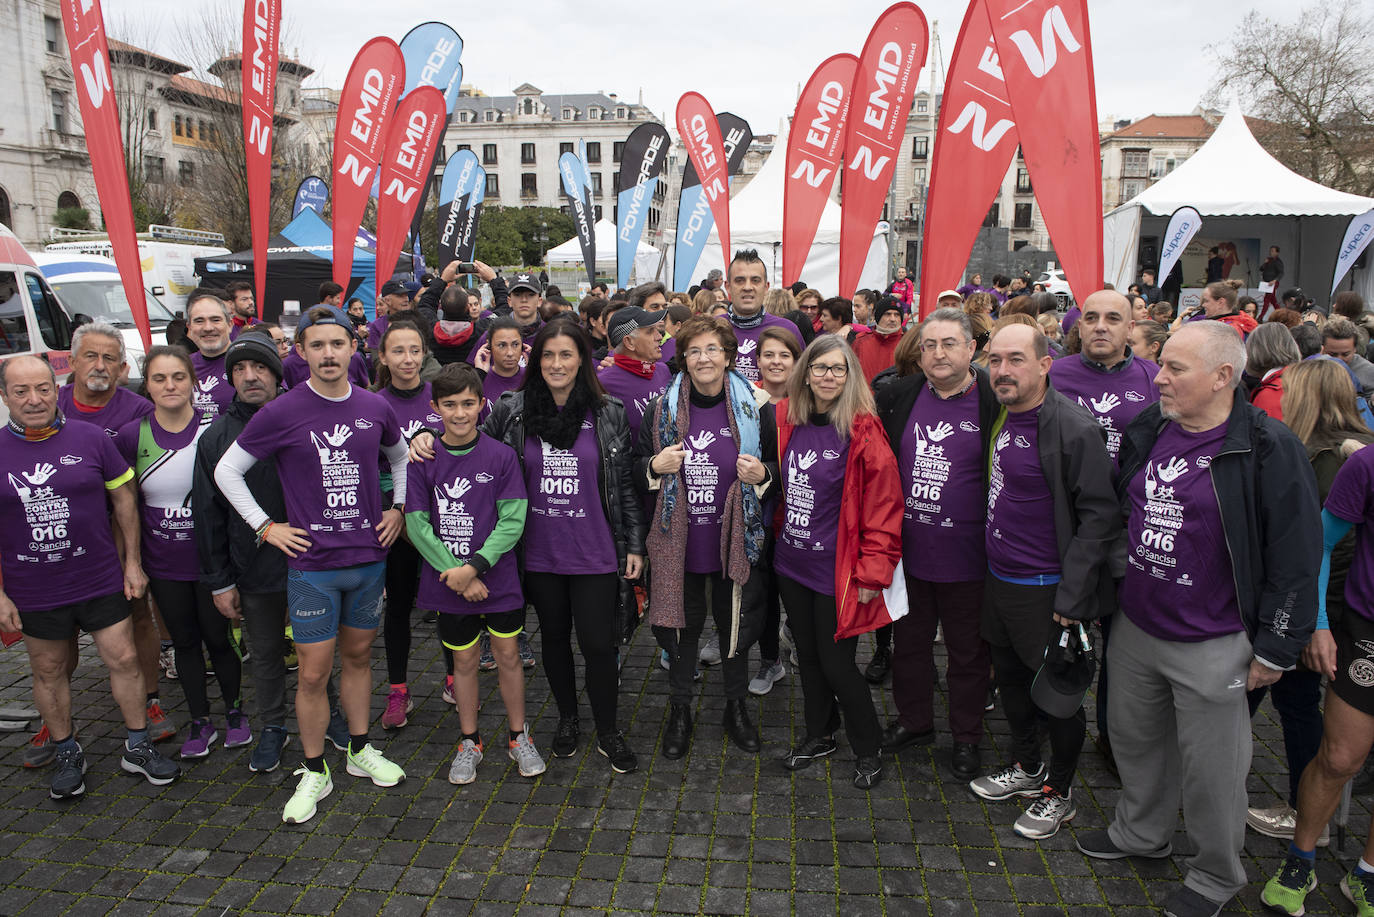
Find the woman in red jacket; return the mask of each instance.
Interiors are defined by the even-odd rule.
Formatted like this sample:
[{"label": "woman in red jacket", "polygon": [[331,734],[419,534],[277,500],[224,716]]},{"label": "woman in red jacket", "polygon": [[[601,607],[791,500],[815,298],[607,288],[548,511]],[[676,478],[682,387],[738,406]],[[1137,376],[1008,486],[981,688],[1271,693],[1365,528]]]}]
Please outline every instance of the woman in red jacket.
[{"label": "woman in red jacket", "polygon": [[892,621],[882,593],[892,582],[900,556],[901,498],[898,470],[857,359],[841,338],[828,334],[817,337],[800,357],[789,381],[788,398],[777,405],[779,456],[784,499],[774,565],[796,646],[804,698],[806,738],[783,759],[784,766],[794,771],[836,751],[834,710],[837,701],[857,760],[854,785],[865,790],[881,781],[880,728],[867,683],[855,664],[856,637]]}]

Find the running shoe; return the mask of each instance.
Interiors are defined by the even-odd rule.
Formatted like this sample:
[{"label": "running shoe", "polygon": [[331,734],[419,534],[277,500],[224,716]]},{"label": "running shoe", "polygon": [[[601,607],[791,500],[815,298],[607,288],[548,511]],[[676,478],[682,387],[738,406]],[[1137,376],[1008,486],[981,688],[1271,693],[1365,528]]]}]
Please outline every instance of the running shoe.
[{"label": "running shoe", "polygon": [[1289,853],[1278,873],[1267,881],[1259,898],[1267,907],[1294,917],[1302,917],[1305,913],[1305,898],[1316,886],[1315,861]]},{"label": "running shoe", "polygon": [[347,752],[349,745],[350,735],[346,719],[340,709],[336,708],[331,711],[330,719],[325,738],[338,750]]},{"label": "running shoe", "polygon": [[748,683],[748,691],[757,696],[762,696],[768,694],[777,681],[786,675],[786,670],[781,661],[770,662],[765,660],[761,664],[758,674]]},{"label": "running shoe", "polygon": [[1076,808],[1073,802],[1071,790],[1068,795],[1061,795],[1046,785],[1041,793],[1017,819],[1013,827],[1016,834],[1024,838],[1038,840],[1050,838],[1055,835],[1063,824],[1072,820],[1076,814]]},{"label": "running shoe", "polygon": [[442,698],[445,703],[452,705],[456,705],[456,696],[454,684],[454,676],[450,675],[446,675],[443,681],[442,690]]},{"label": "running shoe", "polygon": [[302,777],[296,790],[284,808],[282,818],[283,822],[290,824],[299,824],[308,821],[315,816],[318,802],[326,797],[332,792],[333,786],[327,764],[323,772],[314,772],[303,766],[295,771],[294,775]]},{"label": "running shoe", "polygon": [[871,756],[859,757],[856,762],[856,768],[853,783],[856,788],[867,790],[871,789],[882,780],[882,769],[881,758],[877,755]]},{"label": "running shoe", "polygon": [[55,747],[52,741],[50,731],[46,725],[42,725],[27,744],[24,750],[22,761],[23,766],[27,768],[37,768],[51,764],[55,757]]},{"label": "running shoe", "polygon": [[209,720],[193,719],[189,726],[189,733],[180,750],[180,758],[185,759],[197,759],[207,757],[213,745],[219,738],[217,731]]},{"label": "running shoe", "polygon": [[522,665],[526,669],[532,669],[536,664],[536,659],[528,638],[524,631],[521,631],[517,638],[519,653]]},{"label": "running shoe", "polygon": [[158,742],[174,738],[177,734],[177,730],[161,706],[159,701],[155,699],[147,703],[146,714],[146,727],[151,741]]},{"label": "running shoe", "polygon": [[162,647],[159,654],[159,665],[167,679],[175,681],[178,680],[178,673],[176,665],[174,648],[169,644]]},{"label": "running shoe", "polygon": [[456,785],[464,785],[472,783],[475,779],[477,766],[483,758],[483,746],[469,738],[463,738],[452,761],[448,777],[449,781]]},{"label": "running shoe", "polygon": [[1339,886],[1342,893],[1356,908],[1357,917],[1374,917],[1374,876],[1352,871],[1342,878]]},{"label": "running shoe", "polygon": [[289,740],[289,736],[284,726],[270,725],[263,728],[260,740],[250,756],[249,770],[256,773],[273,772],[279,765],[283,751]]},{"label": "running shoe", "polygon": [[382,787],[392,787],[404,780],[406,776],[402,768],[387,759],[369,743],[359,752],[354,754],[351,750],[346,753],[346,772],[352,776],[369,778],[376,785]]},{"label": "running shoe", "polygon": [[[667,650],[660,650],[660,667],[667,672],[671,669],[671,663]],[[693,678],[693,682],[700,682],[702,678],[702,673],[699,667],[694,671]]]},{"label": "running shoe", "polygon": [[[1261,834],[1272,837],[1291,841],[1295,833],[1297,816],[1296,810],[1286,803],[1269,808],[1248,808],[1246,820],[1247,826]],[[1316,847],[1327,847],[1329,843],[1329,825],[1325,825],[1316,843]]]},{"label": "running shoe", "polygon": [[50,783],[50,797],[55,800],[67,799],[82,795],[85,791],[84,776],[87,766],[80,744],[73,743],[71,747],[55,753],[57,768]]},{"label": "running shoe", "polygon": [[544,773],[546,769],[546,765],[530,738],[527,725],[517,739],[509,742],[508,754],[511,760],[515,761],[522,777],[532,778]]},{"label": "running shoe", "polygon": [[703,665],[710,666],[715,665],[720,663],[721,659],[720,641],[718,633],[713,633],[711,637],[700,648],[698,654],[698,660]]},{"label": "running shoe", "polygon": [[1027,773],[1019,763],[1013,763],[992,774],[977,778],[969,783],[969,789],[976,795],[986,800],[993,801],[1003,800],[1014,796],[1029,797],[1040,796],[1047,776],[1047,769],[1043,761],[1035,773]]},{"label": "running shoe", "polygon": [[820,758],[828,756],[836,751],[837,746],[832,737],[807,737],[802,744],[790,750],[782,760],[783,767],[790,770],[800,770],[806,768]]},{"label": "running shoe", "polygon": [[580,723],[577,717],[560,717],[552,744],[552,752],[554,757],[561,758],[571,757],[576,754],[580,740]]},{"label": "running shoe", "polygon": [[637,769],[638,764],[637,757],[630,748],[622,733],[617,731],[606,736],[598,735],[597,751],[609,760],[613,771],[620,774],[630,773]]},{"label": "running shoe", "polygon": [[252,743],[253,736],[248,718],[239,709],[231,709],[227,714],[224,746],[226,749],[241,747]]},{"label": "running shoe", "polygon": [[170,784],[180,776],[181,772],[177,764],[163,755],[155,748],[150,739],[145,739],[131,748],[125,742],[125,751],[121,760],[121,768],[128,773],[143,775],[152,785],[159,786]]},{"label": "running shoe", "polygon": [[480,639],[480,649],[479,670],[484,671],[492,671],[496,670],[497,666],[492,649],[490,634],[487,632],[482,632]]},{"label": "running shoe", "polygon": [[407,725],[408,721],[407,715],[415,708],[408,690],[404,689],[396,689],[389,693],[386,707],[381,719],[381,726],[387,730],[399,729]]}]

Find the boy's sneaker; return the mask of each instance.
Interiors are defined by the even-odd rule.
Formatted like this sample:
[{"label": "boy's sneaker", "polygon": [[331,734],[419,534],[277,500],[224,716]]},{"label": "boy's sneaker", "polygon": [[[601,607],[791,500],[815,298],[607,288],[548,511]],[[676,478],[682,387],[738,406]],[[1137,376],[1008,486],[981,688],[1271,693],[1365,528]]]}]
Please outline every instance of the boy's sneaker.
[{"label": "boy's sneaker", "polygon": [[1287,856],[1278,873],[1265,884],[1260,896],[1262,903],[1268,907],[1294,917],[1301,917],[1305,912],[1304,902],[1306,897],[1316,886],[1315,861],[1290,853]]},{"label": "boy's sneaker", "polygon": [[782,765],[789,770],[800,770],[806,768],[820,758],[828,756],[836,751],[837,746],[832,737],[808,737],[798,746],[790,750],[782,760]]},{"label": "boy's sneaker", "polygon": [[159,753],[150,739],[146,739],[131,748],[125,742],[125,751],[121,760],[121,768],[128,773],[142,775],[154,786],[163,786],[171,783],[179,777],[181,773],[177,764]]},{"label": "boy's sneaker", "polygon": [[536,659],[527,635],[523,630],[517,636],[518,649],[521,662],[524,669],[531,669],[535,667],[536,663]]},{"label": "boy's sneaker", "polygon": [[1030,797],[1040,796],[1047,776],[1047,766],[1042,762],[1035,774],[1026,772],[1019,763],[1014,763],[992,774],[977,778],[968,784],[970,790],[979,797],[991,801],[1000,801],[1015,796]]},{"label": "boy's sneaker", "polygon": [[1356,871],[1352,871],[1342,878],[1339,886],[1342,893],[1356,908],[1357,917],[1374,917],[1374,876],[1362,874]]},{"label": "boy's sneaker", "polygon": [[638,764],[637,757],[630,748],[622,733],[617,731],[608,735],[598,735],[597,751],[609,760],[612,768],[616,773],[624,774],[636,771]]},{"label": "boy's sneaker", "polygon": [[348,752],[350,736],[347,721],[341,710],[335,707],[332,711],[326,733],[326,738],[338,751]]},{"label": "boy's sneaker", "polygon": [[284,726],[270,725],[264,728],[258,744],[250,756],[249,770],[256,773],[272,772],[279,766],[282,753],[289,740],[289,736]]},{"label": "boy's sneaker", "polygon": [[516,740],[509,742],[508,754],[511,760],[516,762],[522,777],[532,778],[544,773],[546,769],[546,764],[536,749],[528,733],[527,724],[525,728]]},{"label": "boy's sneaker", "polygon": [[480,642],[480,649],[479,670],[484,671],[492,671],[496,670],[497,666],[492,649],[490,634],[484,631],[481,635]]},{"label": "boy's sneaker", "polygon": [[52,740],[50,732],[46,725],[42,725],[26,745],[22,759],[23,766],[27,768],[37,768],[51,764],[55,757],[55,746]]},{"label": "boy's sneaker", "polygon": [[450,783],[457,785],[464,785],[472,783],[475,779],[477,766],[483,758],[483,749],[481,745],[468,738],[463,738],[452,761],[448,777]]},{"label": "boy's sneaker", "polygon": [[454,677],[450,675],[446,675],[443,681],[442,690],[442,698],[445,703],[452,705],[456,705],[456,695],[454,685]]},{"label": "boy's sneaker", "polygon": [[718,633],[713,635],[699,648],[698,658],[699,662],[703,665],[709,666],[719,664],[722,658],[721,653],[719,636]]},{"label": "boy's sneaker", "polygon": [[225,749],[241,747],[251,743],[253,736],[248,718],[239,709],[233,709],[228,712],[226,722],[226,731],[224,745]]},{"label": "boy's sneaker", "polygon": [[87,766],[83,752],[79,745],[73,743],[72,748],[55,753],[57,768],[50,783],[50,797],[55,800],[67,799],[82,795],[85,791],[84,776]]},{"label": "boy's sneaker", "polygon": [[189,734],[180,749],[180,757],[184,759],[195,759],[207,757],[213,745],[219,738],[217,731],[209,720],[193,719],[189,726]]},{"label": "boy's sneaker", "polygon": [[552,744],[552,752],[555,757],[562,758],[572,757],[576,754],[580,740],[580,723],[577,717],[560,717]]},{"label": "boy's sneaker", "polygon": [[300,824],[313,818],[316,813],[318,802],[329,795],[334,789],[327,764],[323,772],[314,772],[303,766],[293,773],[301,779],[293,795],[284,808],[282,818],[283,822],[290,824]]},{"label": "boy's sneaker", "polygon": [[758,674],[748,683],[748,691],[752,694],[759,696],[768,694],[776,682],[786,675],[786,669],[780,661],[762,661]]},{"label": "boy's sneaker", "polygon": [[408,724],[408,713],[413,710],[414,705],[408,690],[398,689],[389,693],[385,710],[381,719],[382,728],[389,730],[402,728]]},{"label": "boy's sneaker", "polygon": [[1040,794],[1014,823],[1014,832],[1022,837],[1037,840],[1049,838],[1055,835],[1063,823],[1071,821],[1076,814],[1076,808],[1073,802],[1071,789],[1068,795],[1061,795],[1046,785]]},{"label": "boy's sneaker", "polygon": [[174,738],[178,732],[157,700],[153,700],[146,705],[146,727],[151,741],[158,742]]},{"label": "boy's sneaker", "polygon": [[385,758],[369,743],[355,755],[350,749],[346,756],[346,770],[349,775],[360,777],[368,777],[376,785],[382,787],[393,787],[405,779],[405,773],[399,766]]},{"label": "boy's sneaker", "polygon": [[176,665],[174,649],[169,645],[161,649],[159,655],[159,665],[167,679],[175,681],[178,680],[178,673]]},{"label": "boy's sneaker", "polygon": [[[660,650],[660,667],[667,672],[671,669],[671,664],[668,652],[665,650]],[[693,682],[700,682],[702,678],[702,674],[699,667],[694,671],[693,678]]]}]

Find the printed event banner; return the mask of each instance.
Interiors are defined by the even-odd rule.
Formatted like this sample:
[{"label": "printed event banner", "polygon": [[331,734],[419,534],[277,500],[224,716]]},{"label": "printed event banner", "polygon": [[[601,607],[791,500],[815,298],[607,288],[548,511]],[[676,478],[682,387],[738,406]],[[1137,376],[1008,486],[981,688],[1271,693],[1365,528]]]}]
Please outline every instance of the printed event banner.
[{"label": "printed event banner", "polygon": [[[351,65],[340,99],[336,123],[333,156],[333,280],[348,289],[352,267],[353,245],[369,198],[389,120],[404,82],[405,66],[399,46],[391,38],[377,37],[364,44]],[[392,267],[398,253],[393,251]]]},{"label": "printed event banner", "polygon": [[381,163],[381,193],[379,198],[377,224],[378,243],[376,287],[380,290],[384,282],[391,277],[405,243],[414,214],[423,199],[435,151],[447,120],[447,108],[442,92],[434,86],[422,86],[404,96],[390,122]]},{"label": "printed event banner", "polygon": [[265,298],[271,193],[272,136],[274,123],[274,93],[278,67],[278,44],[281,15],[280,0],[247,0],[244,4],[241,70],[241,103],[246,159],[246,179],[249,202],[251,243],[254,256],[255,301],[261,318]]},{"label": "printed event banner", "polygon": [[922,319],[936,308],[938,293],[958,286],[979,229],[1014,156],[1018,142],[1015,121],[993,39],[985,0],[974,0],[968,8],[953,53],[938,120],[924,215],[925,230],[921,262],[920,297]]},{"label": "printed event banner", "polygon": [[676,111],[676,123],[690,161],[694,167],[699,178],[700,191],[704,194],[716,227],[724,259],[728,262],[731,255],[729,213],[729,165],[725,151],[721,127],[709,103],[700,93],[688,92],[680,98]]},{"label": "printed event banner", "polygon": [[1336,259],[1330,296],[1334,296],[1341,281],[1374,238],[1374,209],[1352,219],[1348,226]]},{"label": "printed event banner", "polygon": [[876,21],[865,43],[854,78],[853,95],[843,143],[846,165],[843,191],[838,295],[851,299],[855,291],[882,212],[903,141],[904,130],[918,78],[926,58],[928,46],[928,26],[922,11],[912,2],[900,2],[887,9]]},{"label": "printed event banner", "polygon": [[786,152],[786,177],[784,187],[782,245],[782,284],[787,287],[798,280],[814,240],[817,228],[840,166],[851,91],[858,60],[853,54],[836,54],[821,63],[803,88],[796,106]]},{"label": "printed event banner", "polygon": [[[441,22],[431,21],[415,26],[399,42],[405,64],[406,79],[402,99],[419,86],[433,86],[443,91],[445,102],[445,128],[459,97],[462,78],[462,67],[460,61],[464,46],[461,36],[450,26]],[[411,234],[418,237],[425,210],[423,202],[417,206],[411,227]],[[437,159],[432,162],[422,198],[429,198],[429,181],[437,164]]]},{"label": "printed event banner", "polygon": [[152,345],[143,281],[119,119],[109,60],[108,43],[99,0],[61,0],[61,14],[72,66],[85,136],[105,228],[108,234],[123,288],[146,352]]},{"label": "printed event banner", "polygon": [[646,225],[654,190],[666,165],[667,155],[671,147],[671,139],[666,129],[658,123],[643,123],[631,132],[624,145],[616,184],[617,204],[617,288],[628,289],[636,251]]},{"label": "printed event banner", "polygon": [[1081,303],[1103,283],[1102,206],[1101,164],[1087,0],[987,0],[990,22],[1013,111],[1037,115],[1020,119],[1019,133],[1023,157],[1034,187],[1054,190],[1036,199],[1075,299]]},{"label": "printed event banner", "polygon": [[1185,206],[1177,209],[1171,216],[1163,239],[1158,276],[1162,282],[1168,278],[1174,266],[1181,258],[1189,243],[1201,228],[1202,219],[1196,208]]},{"label": "printed event banner", "polygon": [[476,238],[476,230],[483,206],[486,184],[486,170],[479,165],[473,189],[467,196],[455,249],[455,259],[464,262],[474,261]]},{"label": "printed event banner", "polygon": [[441,270],[453,260],[462,224],[462,208],[466,207],[466,199],[474,187],[481,169],[476,154],[469,150],[460,150],[451,155],[447,160],[441,182],[438,207],[438,263]]},{"label": "printed event banner", "polygon": [[588,277],[589,283],[595,283],[596,245],[594,226],[594,211],[590,204],[590,172],[584,159],[572,152],[566,152],[559,157],[558,164],[563,192],[569,203]]},{"label": "printed event banner", "polygon": [[[711,207],[705,194],[697,171],[689,156],[684,168],[683,179],[679,197],[678,215],[674,254],[674,289],[685,290],[692,284],[692,275],[696,269],[714,223]],[[747,121],[730,112],[721,112],[715,116],[723,142],[730,176],[739,175],[753,137],[752,131]]]},{"label": "printed event banner", "polygon": [[329,197],[329,189],[327,183],[320,177],[312,175],[302,180],[298,187],[293,204],[291,219],[293,220],[305,209],[312,209],[318,214],[323,215],[324,207]]}]

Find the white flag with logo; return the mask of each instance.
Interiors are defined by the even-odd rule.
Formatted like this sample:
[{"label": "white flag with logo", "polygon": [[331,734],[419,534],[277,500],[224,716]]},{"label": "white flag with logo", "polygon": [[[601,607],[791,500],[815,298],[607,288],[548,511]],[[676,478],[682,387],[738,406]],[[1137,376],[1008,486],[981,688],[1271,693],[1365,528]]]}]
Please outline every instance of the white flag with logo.
[{"label": "white flag with logo", "polygon": [[1201,216],[1194,207],[1185,206],[1176,210],[1172,215],[1163,239],[1158,276],[1160,285],[1164,283],[1189,243],[1199,231],[1201,224]]},{"label": "white flag with logo", "polygon": [[1349,224],[1337,256],[1331,290],[1333,297],[1338,286],[1355,262],[1374,238],[1374,208],[1367,212],[1353,218]]}]

